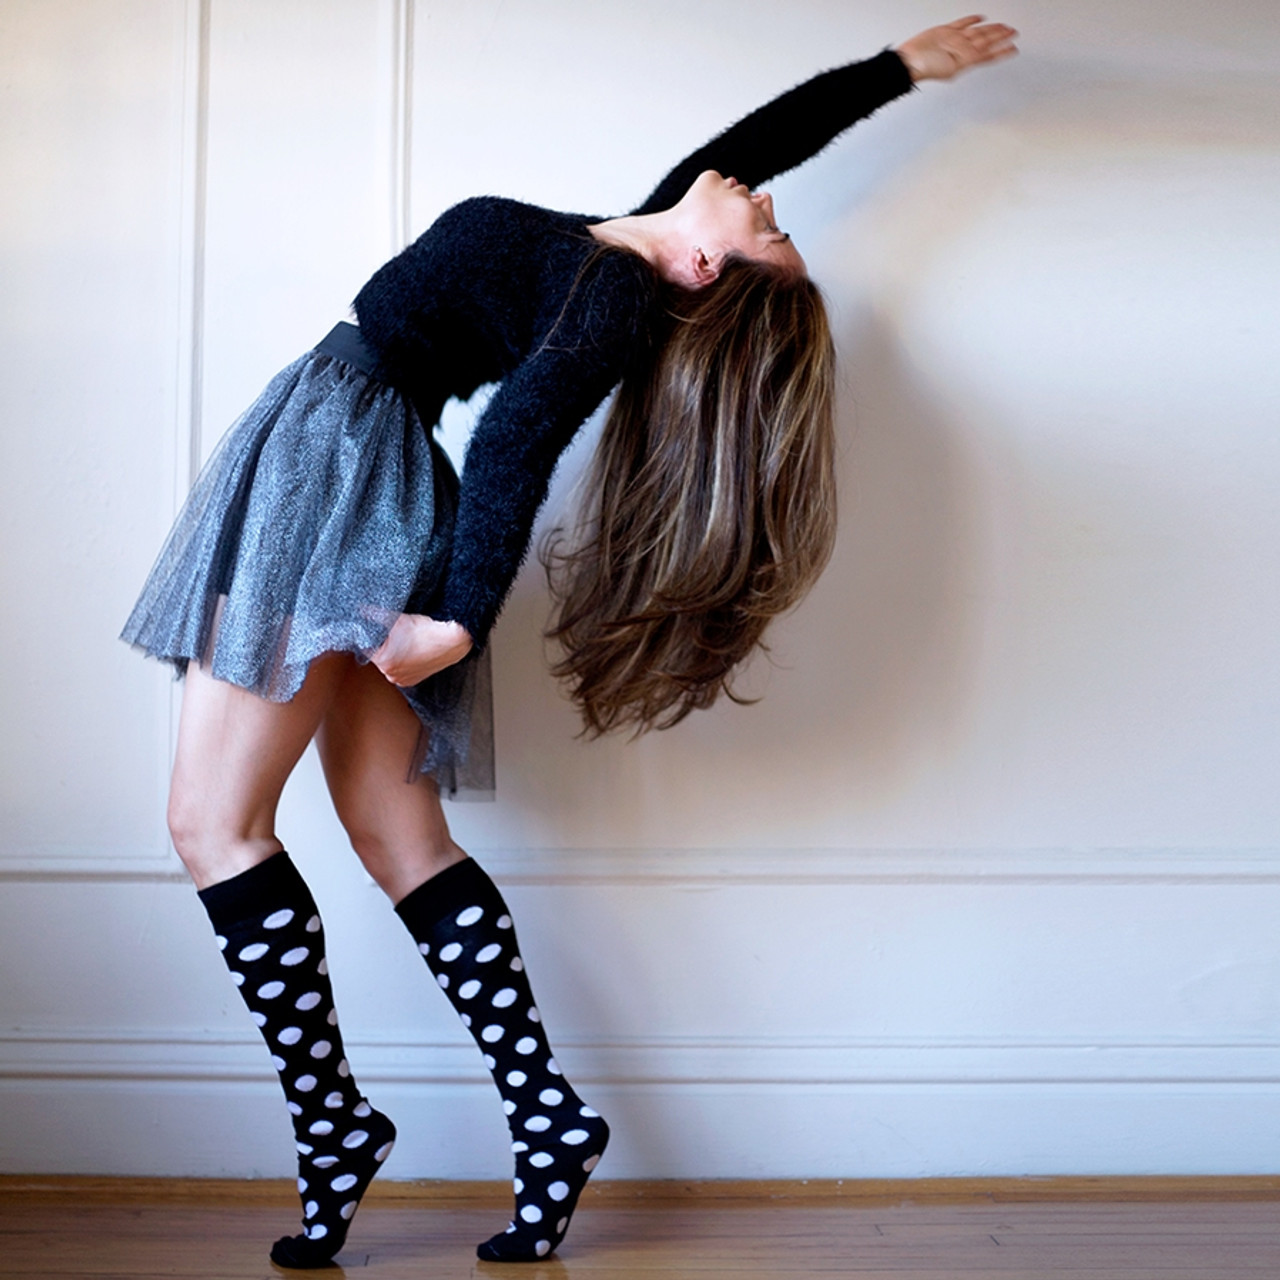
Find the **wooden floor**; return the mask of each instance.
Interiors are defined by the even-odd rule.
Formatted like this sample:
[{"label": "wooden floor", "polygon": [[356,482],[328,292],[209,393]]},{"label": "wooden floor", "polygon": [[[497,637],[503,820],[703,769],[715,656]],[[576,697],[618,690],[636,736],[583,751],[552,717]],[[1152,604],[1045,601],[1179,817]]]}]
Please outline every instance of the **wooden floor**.
[{"label": "wooden floor", "polygon": [[279,1272],[265,1259],[269,1241],[297,1224],[283,1184],[178,1183],[149,1180],[25,1179],[0,1177],[0,1278],[249,1280],[286,1275],[357,1276],[390,1280],[459,1280],[463,1277],[595,1280],[655,1280],[659,1276],[703,1280],[792,1280],[797,1277],[1040,1280],[1224,1280],[1229,1277],[1280,1277],[1280,1179],[951,1181],[914,1184],[608,1184],[591,1189],[557,1258],[527,1267],[478,1263],[473,1245],[506,1222],[496,1188],[393,1184],[366,1200],[337,1266],[320,1272]]}]

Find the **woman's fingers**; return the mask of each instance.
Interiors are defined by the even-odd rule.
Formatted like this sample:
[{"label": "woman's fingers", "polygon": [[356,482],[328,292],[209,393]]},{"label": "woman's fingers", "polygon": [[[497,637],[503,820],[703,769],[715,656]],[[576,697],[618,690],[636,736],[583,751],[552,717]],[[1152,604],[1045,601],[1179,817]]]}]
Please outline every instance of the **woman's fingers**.
[{"label": "woman's fingers", "polygon": [[967,68],[1002,59],[1018,52],[1013,42],[1018,33],[1013,27],[1003,23],[986,23],[981,15],[969,15],[951,23],[929,29],[907,41],[898,49],[914,79],[949,79]]}]

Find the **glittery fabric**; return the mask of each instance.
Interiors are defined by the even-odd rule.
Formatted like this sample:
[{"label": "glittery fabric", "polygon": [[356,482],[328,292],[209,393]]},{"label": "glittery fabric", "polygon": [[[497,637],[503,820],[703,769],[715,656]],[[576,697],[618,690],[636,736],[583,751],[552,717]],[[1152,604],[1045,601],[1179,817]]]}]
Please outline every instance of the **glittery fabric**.
[{"label": "glittery fabric", "polygon": [[[298,691],[312,659],[329,650],[366,655],[380,645],[400,612],[430,613],[447,566],[458,492],[458,480],[445,454],[401,395],[350,361],[325,352],[346,349],[331,338],[280,372],[220,443],[188,497],[122,633],[122,638],[182,672],[196,659],[218,677],[274,701],[287,701]],[[406,767],[435,775],[444,794],[481,799],[493,794],[492,703],[487,649],[403,692],[424,727],[417,752]]]}]

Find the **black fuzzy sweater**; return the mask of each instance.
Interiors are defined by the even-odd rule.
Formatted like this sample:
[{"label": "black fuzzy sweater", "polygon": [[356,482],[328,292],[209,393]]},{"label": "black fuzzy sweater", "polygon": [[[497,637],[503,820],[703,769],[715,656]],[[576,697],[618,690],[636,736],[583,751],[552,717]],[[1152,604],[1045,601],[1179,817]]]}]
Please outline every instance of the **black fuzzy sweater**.
[{"label": "black fuzzy sweater", "polygon": [[[449,397],[467,398],[484,383],[500,383],[473,431],[465,458],[450,560],[437,615],[461,623],[480,647],[485,641],[529,546],[532,526],[558,459],[580,427],[620,379],[631,355],[643,347],[648,318],[658,296],[657,282],[644,260],[623,251],[602,252],[586,227],[603,219],[557,212],[507,199],[479,196],[450,208],[417,240],[378,271],[358,294],[354,306],[363,336],[377,354],[380,374],[410,398],[425,424],[435,423]],[[711,168],[752,188],[814,156],[844,130],[913,86],[899,55],[887,49],[878,56],[818,75],[753,112],[678,164],[632,213],[645,214],[671,208],[700,173]]]}]

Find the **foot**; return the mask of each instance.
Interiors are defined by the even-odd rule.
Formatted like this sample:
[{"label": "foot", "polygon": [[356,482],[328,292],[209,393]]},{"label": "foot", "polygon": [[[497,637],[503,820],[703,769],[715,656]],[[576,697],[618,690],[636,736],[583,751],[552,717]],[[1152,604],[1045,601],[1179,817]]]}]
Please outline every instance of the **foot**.
[{"label": "foot", "polygon": [[314,1122],[299,1141],[299,1190],[303,1203],[304,1233],[278,1239],[270,1251],[271,1261],[282,1267],[303,1269],[327,1266],[344,1245],[352,1219],[366,1190],[394,1145],[397,1130],[391,1120],[362,1101],[349,1116]]},{"label": "foot", "polygon": [[609,1125],[589,1107],[581,1106],[570,1127],[547,1131],[531,1144],[520,1138],[512,1143],[516,1156],[515,1199],[517,1213],[507,1229],[477,1247],[477,1256],[483,1260],[501,1262],[536,1262],[550,1255],[564,1238],[581,1192],[604,1151],[609,1139]]}]

